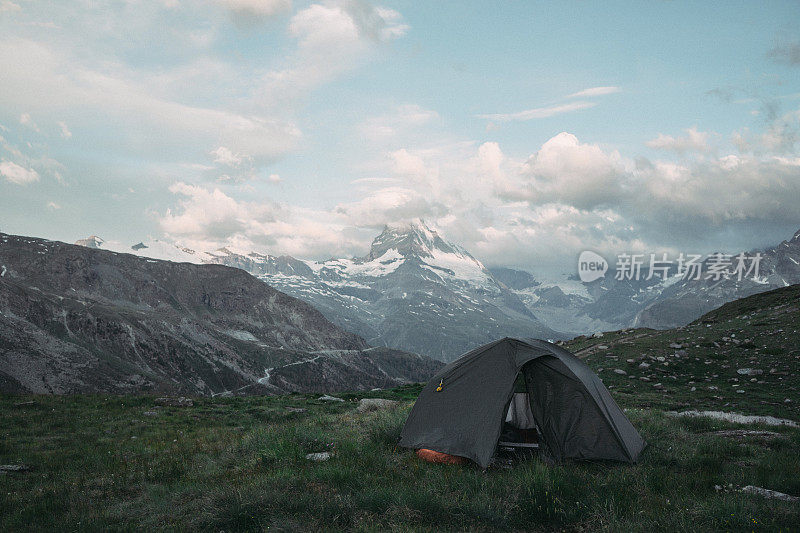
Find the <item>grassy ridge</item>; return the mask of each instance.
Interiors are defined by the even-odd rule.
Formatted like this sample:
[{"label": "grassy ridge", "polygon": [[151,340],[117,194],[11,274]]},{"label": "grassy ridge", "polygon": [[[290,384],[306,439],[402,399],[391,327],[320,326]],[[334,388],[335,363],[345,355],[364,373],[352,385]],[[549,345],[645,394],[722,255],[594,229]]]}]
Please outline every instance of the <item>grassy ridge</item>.
[{"label": "grassy ridge", "polygon": [[[0,530],[65,529],[199,528],[206,530],[257,530],[280,527],[301,530],[372,529],[424,530],[505,529],[641,530],[672,529],[790,530],[800,522],[800,505],[715,489],[714,485],[755,485],[800,495],[800,429],[778,427],[779,436],[735,439],[711,433],[732,425],[703,419],[674,419],[656,411],[632,410],[628,414],[651,445],[637,466],[579,463],[549,466],[534,457],[509,470],[433,465],[419,461],[413,453],[394,446],[416,390],[408,387],[380,395],[401,400],[399,408],[358,414],[354,402],[326,404],[304,395],[195,400],[195,406],[154,408],[152,397],[33,397],[34,405],[15,407],[22,397],[0,397],[2,436],[0,463],[25,463],[33,469],[0,477]],[[331,450],[333,458],[320,464],[305,460],[305,453]]]},{"label": "grassy ridge", "polygon": [[[798,531],[800,505],[737,492],[734,487],[755,485],[800,497],[800,428],[748,426],[773,432],[739,437],[718,432],[740,426],[704,418],[672,418],[665,410],[708,409],[800,419],[800,319],[800,285],[731,303],[686,327],[668,331],[630,330],[574,340],[566,345],[593,366],[649,444],[637,466],[578,462],[550,467],[534,456],[510,469],[441,466],[420,462],[412,452],[395,447],[403,422],[420,389],[417,385],[367,395],[400,400],[398,408],[358,414],[356,394],[343,394],[344,403],[322,403],[310,395],[196,399],[192,407],[155,407],[153,397],[85,396],[0,396],[0,464],[27,464],[31,471],[0,475],[0,530],[77,530],[158,528],[224,531],[278,529],[307,530],[606,530],[610,531],[697,530]],[[305,459],[306,453],[331,451],[331,460],[316,464]],[[738,373],[744,367],[763,371],[753,376]]]}]

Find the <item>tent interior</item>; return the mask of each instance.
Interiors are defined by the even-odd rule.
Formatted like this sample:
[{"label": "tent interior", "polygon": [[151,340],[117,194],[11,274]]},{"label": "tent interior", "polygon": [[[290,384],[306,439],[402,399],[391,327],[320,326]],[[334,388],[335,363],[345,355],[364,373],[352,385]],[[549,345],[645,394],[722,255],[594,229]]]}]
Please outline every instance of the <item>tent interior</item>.
[{"label": "tent interior", "polygon": [[540,434],[530,406],[530,399],[524,374],[520,371],[515,382],[514,391],[508,405],[507,412],[498,443],[498,447],[516,450],[528,449],[535,450],[539,448]]}]

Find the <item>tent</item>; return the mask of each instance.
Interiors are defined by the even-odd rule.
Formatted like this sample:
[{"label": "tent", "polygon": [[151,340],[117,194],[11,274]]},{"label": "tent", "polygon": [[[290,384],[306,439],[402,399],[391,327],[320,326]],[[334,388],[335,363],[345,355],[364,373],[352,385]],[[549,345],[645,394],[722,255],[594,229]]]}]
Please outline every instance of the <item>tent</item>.
[{"label": "tent", "polygon": [[488,466],[496,450],[502,431],[513,425],[519,430],[534,430],[545,457],[557,462],[569,459],[613,460],[635,463],[646,444],[615,402],[597,375],[577,357],[559,346],[542,340],[505,338],[472,350],[443,368],[422,390],[402,430],[400,445],[409,448],[424,448],[471,459],[483,468]]}]

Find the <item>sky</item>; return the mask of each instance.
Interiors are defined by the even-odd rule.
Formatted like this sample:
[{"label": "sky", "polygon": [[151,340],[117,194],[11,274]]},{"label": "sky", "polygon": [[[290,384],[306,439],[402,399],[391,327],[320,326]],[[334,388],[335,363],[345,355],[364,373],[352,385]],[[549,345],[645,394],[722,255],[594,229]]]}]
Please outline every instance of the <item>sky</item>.
[{"label": "sky", "polygon": [[242,0],[62,1],[0,0],[0,231],[72,242],[92,234],[125,244],[157,238],[205,251],[223,246],[308,259],[364,255],[382,226],[421,218],[488,265],[538,270],[573,269],[580,251],[662,253],[734,252],[778,244],[800,228],[800,5],[796,2],[467,2]]}]

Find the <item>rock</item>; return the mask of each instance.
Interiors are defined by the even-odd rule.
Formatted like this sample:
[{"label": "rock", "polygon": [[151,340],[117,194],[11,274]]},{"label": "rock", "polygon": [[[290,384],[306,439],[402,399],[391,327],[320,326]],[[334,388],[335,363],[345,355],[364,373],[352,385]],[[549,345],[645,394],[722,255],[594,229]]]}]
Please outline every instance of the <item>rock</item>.
[{"label": "rock", "polygon": [[674,343],[670,343],[669,347],[673,349],[680,349],[684,346],[682,344],[672,342]]},{"label": "rock", "polygon": [[193,406],[193,400],[189,398],[183,397],[162,397],[155,399],[155,403],[158,405],[176,407],[189,407]]},{"label": "rock", "polygon": [[800,501],[800,497],[792,496],[787,494],[772,490],[750,485],[746,485],[739,490],[744,493],[753,494],[761,496],[768,499],[775,499],[792,502],[796,502]]},{"label": "rock", "polygon": [[151,411],[147,411],[143,412],[143,415],[146,416],[155,416],[159,414],[157,413],[159,412],[150,410]]},{"label": "rock", "polygon": [[308,411],[306,408],[290,407],[285,408],[288,412],[297,413],[304,413]]},{"label": "rock", "polygon": [[762,430],[729,429],[731,430],[721,430],[710,432],[710,434],[720,436],[735,438],[753,437],[768,438],[786,438],[783,434],[775,432]]},{"label": "rock", "polygon": [[357,410],[359,412],[365,412],[380,409],[394,407],[399,403],[397,401],[385,399],[377,398],[365,398],[360,400]]},{"label": "rock", "polygon": [[658,356],[657,355],[656,360],[660,362],[664,362],[666,360],[664,356]]},{"label": "rock", "polygon": [[692,387],[691,387],[690,391],[693,392],[694,392],[698,389],[694,386]]},{"label": "rock", "polygon": [[643,362],[638,365],[638,367],[644,369],[649,368],[651,365],[649,363]]},{"label": "rock", "polygon": [[737,373],[741,375],[754,376],[763,374],[763,370],[751,368],[739,368],[738,370],[737,368]]},{"label": "rock", "polygon": [[23,402],[19,402],[13,403],[14,407],[24,407],[36,405],[34,401],[21,401]]},{"label": "rock", "polygon": [[635,360],[633,359],[626,359],[626,362],[630,364],[634,364],[635,362]]},{"label": "rock", "polygon": [[627,372],[621,369],[617,369],[619,368],[615,369],[614,368],[613,372],[620,375],[627,375]]},{"label": "rock", "polygon": [[641,376],[639,379],[642,381],[647,382],[651,381],[649,380],[651,379],[645,376]]},{"label": "rock", "polygon": [[332,396],[326,394],[318,398],[318,401],[333,402],[344,402],[344,400],[340,398]]},{"label": "rock", "polygon": [[744,424],[749,423],[757,423],[774,426],[800,427],[797,422],[787,419],[781,419],[770,416],[748,415],[718,411],[701,411],[692,410],[680,412],[670,411],[665,413],[670,416],[706,417],[729,422]]},{"label": "rock", "polygon": [[311,461],[318,462],[326,461],[330,459],[331,455],[329,452],[320,452],[316,453],[310,453],[305,456],[306,459]]},{"label": "rock", "polygon": [[596,345],[597,349],[602,350],[607,350],[608,348],[608,346],[606,345]]},{"label": "rock", "polygon": [[746,391],[742,389],[738,389],[737,391],[736,389],[736,393],[740,394],[744,394],[745,392]]},{"label": "rock", "polygon": [[25,472],[30,470],[30,467],[24,464],[8,464],[4,465],[0,465],[0,473],[15,472]]},{"label": "rock", "polygon": [[682,350],[677,350],[674,354],[675,357],[684,357],[688,355],[688,353],[686,350],[680,349]]}]

